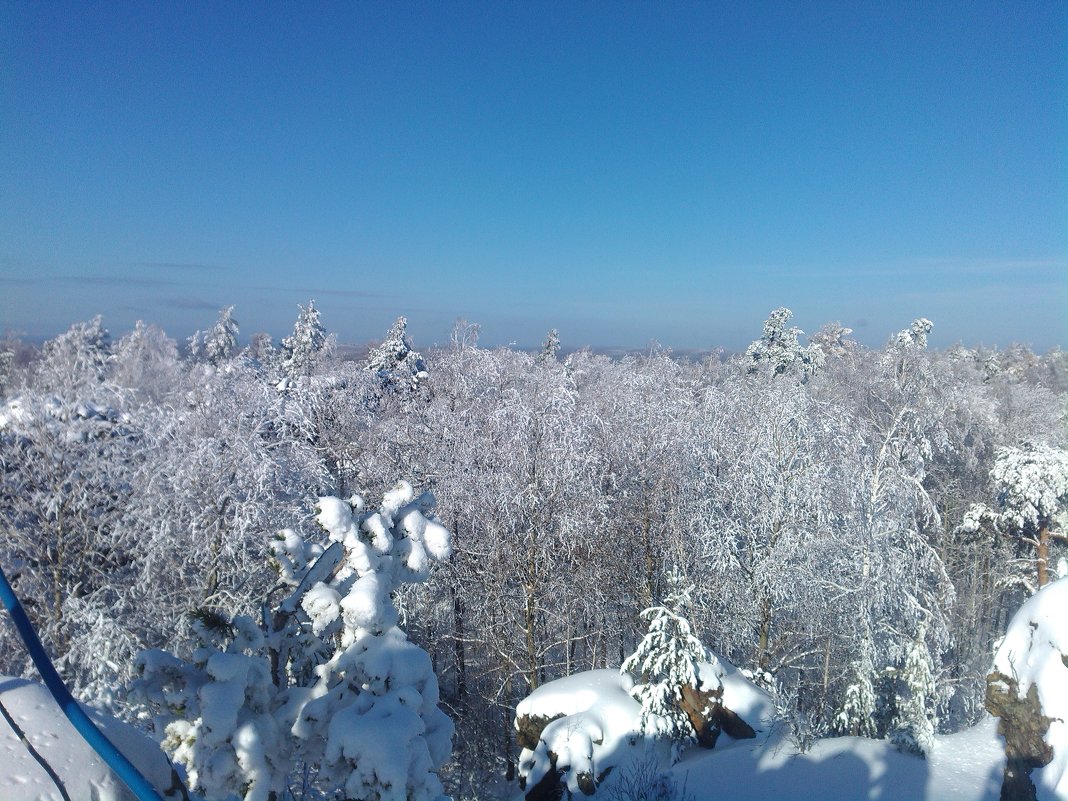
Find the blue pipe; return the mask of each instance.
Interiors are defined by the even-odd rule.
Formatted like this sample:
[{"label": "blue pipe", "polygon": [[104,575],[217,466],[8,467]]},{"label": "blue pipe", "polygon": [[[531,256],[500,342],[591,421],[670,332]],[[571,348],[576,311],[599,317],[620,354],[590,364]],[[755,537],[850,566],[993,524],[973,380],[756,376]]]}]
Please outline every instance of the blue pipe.
[{"label": "blue pipe", "polygon": [[64,713],[79,733],[115,773],[133,792],[139,801],[165,801],[158,792],[96,726],[72,696],[55,669],[6,576],[0,567],[0,598],[10,614],[25,645],[46,686]]}]

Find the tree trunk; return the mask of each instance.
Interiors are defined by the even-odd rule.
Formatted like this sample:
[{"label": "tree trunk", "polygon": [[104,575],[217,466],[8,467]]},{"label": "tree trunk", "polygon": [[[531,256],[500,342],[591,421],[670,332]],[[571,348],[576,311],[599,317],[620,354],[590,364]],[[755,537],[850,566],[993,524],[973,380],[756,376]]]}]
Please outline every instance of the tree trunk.
[{"label": "tree trunk", "polygon": [[466,697],[467,691],[465,646],[464,639],[464,604],[455,587],[451,587],[450,591],[453,597],[454,646],[457,674],[456,692],[458,701],[462,704]]},{"label": "tree trunk", "polygon": [[539,686],[537,653],[535,631],[535,617],[536,605],[533,585],[526,585],[525,590],[524,629],[527,664],[527,679],[529,690],[534,690]]},{"label": "tree trunk", "polygon": [[769,658],[770,636],[770,631],[772,614],[769,600],[765,596],[761,600],[761,615],[759,627],[759,636],[757,658],[758,667],[763,671],[767,670]]},{"label": "tree trunk", "polygon": [[1037,542],[1037,556],[1036,560],[1037,572],[1037,584],[1040,589],[1048,583],[1049,579],[1049,567],[1048,567],[1050,548],[1050,529],[1048,520],[1041,520]]}]

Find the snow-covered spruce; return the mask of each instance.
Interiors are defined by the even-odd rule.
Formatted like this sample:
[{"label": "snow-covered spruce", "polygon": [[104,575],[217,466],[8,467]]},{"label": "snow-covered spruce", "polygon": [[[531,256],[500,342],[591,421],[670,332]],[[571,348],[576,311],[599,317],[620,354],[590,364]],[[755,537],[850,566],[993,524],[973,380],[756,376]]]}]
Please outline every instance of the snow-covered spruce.
[{"label": "snow-covered spruce", "polygon": [[239,331],[239,324],[233,317],[234,306],[230,305],[220,310],[218,319],[210,331],[206,332],[198,330],[189,338],[187,345],[190,356],[194,362],[203,362],[218,367],[233,358],[237,350],[237,338]]},{"label": "snow-covered spruce", "polygon": [[283,355],[282,366],[286,378],[293,380],[304,375],[309,375],[325,351],[330,349],[331,342],[321,321],[319,311],[315,306],[315,300],[310,300],[307,307],[299,306],[300,312],[294,326],[292,335],[283,339],[281,345]]},{"label": "snow-covered spruce", "polygon": [[556,362],[560,348],[560,342],[558,330],[554,328],[550,329],[543,343],[541,351],[537,358],[538,363]]},{"label": "snow-covered spruce", "polygon": [[875,672],[871,664],[869,646],[862,651],[861,656],[850,665],[849,682],[846,687],[842,702],[833,719],[833,726],[839,734],[872,738],[878,734],[875,719],[877,700],[871,679]]},{"label": "snow-covered spruce", "polygon": [[203,645],[186,661],[158,650],[143,653],[138,663],[142,676],[134,691],[157,713],[157,727],[167,735],[163,746],[187,769],[191,786],[210,800],[236,795],[247,801],[265,801],[285,790],[287,777],[309,765],[321,790],[345,799],[384,801],[434,801],[445,797],[437,773],[451,752],[452,723],[438,707],[438,686],[428,654],[410,642],[397,624],[398,615],[390,596],[400,584],[425,581],[432,563],[450,556],[450,534],[431,515],[434,500],[428,493],[417,497],[409,484],[402,482],[384,496],[379,511],[368,511],[361,499],[320,498],[317,519],[331,543],[325,550],[289,529],[271,543],[282,581],[293,590],[279,605],[265,605],[262,626],[248,618],[201,614],[195,624]]},{"label": "snow-covered spruce", "polygon": [[934,739],[937,720],[934,709],[935,694],[934,667],[926,642],[926,627],[921,625],[918,634],[909,644],[902,667],[888,672],[899,684],[896,692],[895,705],[897,711],[890,734],[891,741],[903,751],[925,757],[934,746]]},{"label": "snow-covered spruce", "polygon": [[413,349],[412,344],[406,332],[407,318],[402,316],[396,320],[383,341],[369,352],[366,370],[377,374],[384,388],[413,389],[428,379],[428,375],[426,364],[421,355]]},{"label": "snow-covered spruce", "polygon": [[691,704],[700,697],[703,702],[719,703],[715,693],[721,686],[702,686],[700,663],[715,659],[692,632],[689,622],[680,612],[689,605],[693,586],[676,569],[668,575],[669,591],[662,605],[648,608],[640,616],[649,622],[649,629],[634,653],[623,662],[619,672],[632,674],[636,680],[630,692],[641,705],[641,732],[654,738],[672,742],[672,762],[678,760],[684,747],[697,742],[698,734],[687,712],[684,694],[691,695]]}]

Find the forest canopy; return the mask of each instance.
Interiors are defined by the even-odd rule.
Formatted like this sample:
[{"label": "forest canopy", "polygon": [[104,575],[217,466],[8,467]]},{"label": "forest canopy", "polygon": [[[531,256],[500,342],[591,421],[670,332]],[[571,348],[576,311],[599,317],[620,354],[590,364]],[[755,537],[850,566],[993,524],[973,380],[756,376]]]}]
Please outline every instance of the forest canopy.
[{"label": "forest canopy", "polygon": [[[931,321],[919,318],[877,350],[861,347],[841,325],[829,324],[804,342],[787,309],[776,309],[745,354],[684,361],[657,347],[613,359],[584,350],[566,351],[566,336],[551,330],[540,353],[479,347],[478,326],[458,321],[448,346],[415,351],[401,318],[364,360],[342,360],[313,303],[301,308],[292,334],[278,343],[258,333],[243,348],[232,306],[183,346],[148,323],[113,341],[99,318],[80,323],[35,351],[10,336],[0,344],[0,559],[64,676],[79,696],[130,718],[136,704],[127,694],[139,653],[149,648],[188,653],[197,642],[196,610],[257,617],[277,581],[267,543],[280,529],[328,542],[313,520],[316,497],[383,496],[399,477],[436,498],[436,514],[452,534],[453,555],[430,570],[425,583],[402,586],[393,601],[408,638],[429,654],[440,682],[441,705],[456,723],[453,760],[441,776],[449,791],[476,796],[487,775],[511,773],[518,752],[511,721],[517,702],[545,682],[587,669],[616,668],[636,650],[648,628],[640,613],[663,602],[680,581],[691,587],[688,621],[695,635],[770,691],[787,698],[805,737],[851,734],[924,738],[970,725],[981,716],[985,675],[1008,618],[1036,588],[1065,572],[1068,356],[1058,349],[1041,356],[1024,347],[928,349]],[[28,675],[27,660],[8,628],[0,628],[0,673]]]}]

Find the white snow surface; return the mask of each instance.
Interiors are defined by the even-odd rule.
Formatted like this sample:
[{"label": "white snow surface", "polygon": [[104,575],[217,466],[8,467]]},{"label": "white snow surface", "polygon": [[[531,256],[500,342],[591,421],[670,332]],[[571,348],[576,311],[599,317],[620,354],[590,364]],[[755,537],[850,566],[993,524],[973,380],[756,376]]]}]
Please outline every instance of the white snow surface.
[{"label": "white snow surface", "polygon": [[849,737],[816,740],[808,752],[800,755],[777,728],[752,740],[722,741],[713,751],[693,749],[670,771],[676,786],[699,801],[728,798],[734,801],[804,801],[815,798],[831,801],[998,801],[1003,768],[1002,742],[996,733],[996,720],[988,717],[971,729],[952,735],[936,736],[936,745],[927,759],[898,751],[889,741]]},{"label": "white snow surface", "polygon": [[[72,801],[133,801],[134,796],[75,730],[44,686],[24,679],[0,677],[0,702],[33,747],[58,777]],[[0,798],[4,801],[61,801],[62,797],[54,781],[20,739],[6,718],[0,717]],[[102,731],[157,789],[165,790],[171,783],[171,767],[157,744],[128,724],[86,708],[89,715]]]},{"label": "white snow surface", "polygon": [[1040,798],[1068,799],[1068,665],[1065,661],[1068,657],[1068,579],[1062,578],[1047,585],[1023,604],[1013,619],[995,657],[994,669],[1017,679],[1019,696],[1024,697],[1032,685],[1036,687],[1043,714],[1052,719],[1045,740],[1053,749],[1053,760],[1044,768],[1031,772]]},{"label": "white snow surface", "polygon": [[637,704],[628,693],[633,683],[628,676],[621,677],[617,669],[602,669],[582,672],[543,684],[517,705],[517,716],[540,716],[571,715],[581,713],[595,706],[600,707],[613,704],[625,699],[631,703],[628,708],[637,709]]}]

